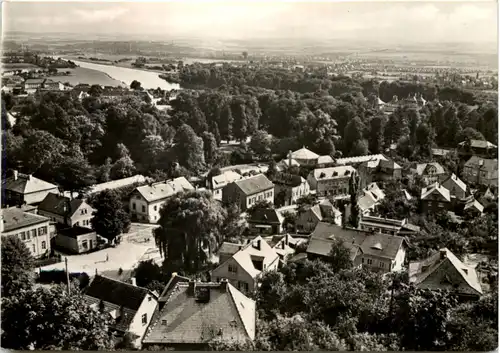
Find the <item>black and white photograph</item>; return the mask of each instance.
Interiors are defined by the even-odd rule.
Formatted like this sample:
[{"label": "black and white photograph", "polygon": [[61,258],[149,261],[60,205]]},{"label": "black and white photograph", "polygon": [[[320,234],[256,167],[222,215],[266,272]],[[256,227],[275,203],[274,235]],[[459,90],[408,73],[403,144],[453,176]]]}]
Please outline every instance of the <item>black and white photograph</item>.
[{"label": "black and white photograph", "polygon": [[2,2],[1,101],[2,184],[0,217],[1,265],[0,345],[3,350],[177,351],[498,351],[498,5],[496,1],[249,1],[42,1],[6,0]]}]

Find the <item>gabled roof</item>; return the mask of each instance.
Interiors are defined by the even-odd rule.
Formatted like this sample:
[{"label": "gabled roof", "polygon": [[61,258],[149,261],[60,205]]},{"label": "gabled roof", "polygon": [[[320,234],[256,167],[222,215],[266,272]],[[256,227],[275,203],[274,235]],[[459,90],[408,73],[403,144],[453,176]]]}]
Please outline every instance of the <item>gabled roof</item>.
[{"label": "gabled roof", "polygon": [[88,192],[89,194],[98,193],[107,189],[116,189],[131,185],[137,183],[143,183],[147,181],[146,177],[142,175],[135,175],[130,177],[111,181],[99,184],[93,185]]},{"label": "gabled roof", "polygon": [[233,255],[241,249],[241,248],[245,246],[243,244],[239,244],[227,242],[223,242],[223,243],[219,249],[218,251],[219,255],[222,254],[228,255],[231,256]]},{"label": "gabled roof", "polygon": [[57,186],[48,182],[42,180],[31,175],[19,173],[13,172],[15,174],[5,179],[2,186],[3,189],[12,191],[18,193],[22,194],[26,194],[53,189],[57,189]]},{"label": "gabled roof", "polygon": [[472,198],[466,202],[464,207],[464,211],[470,209],[474,209],[480,212],[481,213],[483,213],[484,209],[483,205],[473,198]]},{"label": "gabled roof", "polygon": [[402,237],[378,233],[375,234],[359,230],[343,228],[341,226],[320,222],[312,233],[307,251],[309,253],[323,256],[327,256],[330,252],[334,239],[338,239],[342,240],[344,245],[351,250],[351,256],[353,260],[359,253],[368,254],[384,258],[394,259],[400,247],[406,240]]},{"label": "gabled roof", "polygon": [[402,227],[404,223],[404,220],[389,219],[387,218],[371,216],[362,216],[361,223],[366,223],[377,224],[382,226],[386,225],[387,226]]},{"label": "gabled roof", "polygon": [[417,174],[420,175],[422,175],[427,171],[427,167],[428,168],[434,167],[436,170],[435,174],[444,174],[445,172],[444,168],[438,163],[436,162],[431,162],[433,163],[429,163],[417,164],[416,169]]},{"label": "gabled roof", "polygon": [[299,240],[294,238],[288,234],[284,234],[286,235],[281,235],[273,236],[271,241],[267,243],[274,249],[277,254],[283,257],[289,255],[296,253],[294,249],[292,245],[296,246]]},{"label": "gabled roof", "polygon": [[38,207],[38,210],[52,213],[60,216],[67,217],[72,217],[78,209],[84,204],[88,206],[84,200],[80,199],[74,199],[70,200],[70,198],[57,194],[53,193],[49,193],[41,203]]},{"label": "gabled roof", "polygon": [[[497,148],[497,146],[492,143],[488,141],[479,140],[471,139],[470,142],[471,147],[473,148],[492,149]],[[462,141],[464,142],[459,143],[459,146],[465,146],[466,142],[467,141]]]},{"label": "gabled roof", "polygon": [[183,276],[181,276],[174,272],[174,274],[173,272],[169,281],[162,292],[159,299],[160,302],[165,302],[167,301],[169,296],[174,288],[177,284],[178,283],[182,282],[186,283],[190,281],[190,278]]},{"label": "gabled roof", "polygon": [[431,195],[436,194],[438,194],[442,196],[445,200],[449,202],[451,199],[449,190],[437,182],[427,187],[422,189],[421,194],[421,199],[424,200],[428,199]]},{"label": "gabled roof", "polygon": [[362,163],[370,161],[381,160],[379,159],[386,160],[388,159],[383,155],[381,154],[375,154],[373,155],[360,156],[341,158],[336,160],[336,164],[338,165],[342,165],[353,164]]},{"label": "gabled roof", "polygon": [[337,166],[339,167],[318,168],[311,172],[315,179],[319,181],[320,180],[328,180],[340,178],[350,178],[351,175],[357,171],[351,166]]},{"label": "gabled roof", "polygon": [[[442,183],[443,185],[448,183],[448,182],[452,184],[454,186],[456,186],[465,192],[467,189],[467,188],[466,184],[462,181],[453,173],[450,176],[445,179]],[[449,187],[446,188],[450,189]]]},{"label": "gabled roof", "polygon": [[[278,255],[261,236],[257,236],[232,256],[228,261],[232,259],[238,263],[242,269],[246,272],[253,278],[255,278],[262,273],[262,270],[256,268],[252,260],[253,257],[261,259],[266,268],[279,258]],[[216,267],[218,268],[225,265],[225,262]],[[258,244],[259,250],[257,247]]]},{"label": "gabled roof", "polygon": [[185,177],[179,177],[172,180],[165,181],[142,186],[136,188],[135,191],[139,193],[147,202],[151,202],[165,199],[179,192],[190,191],[195,189],[189,182]]},{"label": "gabled roof", "polygon": [[292,159],[301,160],[317,160],[319,156],[319,155],[315,153],[304,147],[291,153],[291,155]]},{"label": "gabled roof", "polygon": [[247,196],[255,194],[263,191],[268,190],[274,187],[274,184],[263,174],[259,174],[242,180],[235,181],[234,184]]},{"label": "gabled roof", "polygon": [[465,164],[465,166],[472,167],[478,167],[481,169],[486,170],[491,172],[499,170],[498,169],[498,160],[496,159],[491,159],[481,158],[477,156],[472,156]]},{"label": "gabled roof", "polygon": [[334,161],[332,157],[328,155],[322,155],[324,156],[319,156],[317,160],[317,164],[329,164],[334,163]]},{"label": "gabled roof", "polygon": [[474,268],[465,264],[461,261],[450,251],[446,248],[444,248],[424,260],[410,263],[409,270],[410,282],[415,283],[417,286],[432,289],[441,289],[451,286],[458,285],[458,290],[467,292],[467,294],[474,294],[478,295],[482,294],[482,289],[476,272]]},{"label": "gabled roof", "polygon": [[300,165],[295,159],[291,159],[291,162],[289,158],[287,158],[282,160],[278,163],[278,167],[285,167],[296,166],[300,166]]},{"label": "gabled roof", "polygon": [[286,186],[295,187],[302,185],[301,184],[306,182],[306,180],[302,177],[298,175],[288,173],[284,172],[277,172],[271,177],[271,181],[275,184],[286,185]]},{"label": "gabled roof", "polygon": [[[151,325],[142,342],[148,344],[186,344],[207,343],[216,337],[226,342],[238,342],[242,343],[255,338],[256,305],[254,301],[248,298],[226,281],[220,283],[177,283],[173,289],[168,300],[158,316],[158,320]],[[201,302],[196,299],[196,292],[201,289],[206,291],[208,302]],[[191,285],[194,293],[189,290]]]},{"label": "gabled roof", "polygon": [[385,193],[380,189],[376,183],[370,183],[364,190],[363,188],[364,195],[357,199],[357,203],[362,212],[371,208],[377,204],[385,198]]},{"label": "gabled roof", "polygon": [[253,211],[248,221],[252,223],[269,223],[276,224],[274,223],[282,224],[284,217],[276,209],[268,208],[257,208],[257,209]]},{"label": "gabled roof", "polygon": [[380,159],[379,162],[379,166],[383,168],[386,168],[394,170],[399,169],[403,168],[402,167],[392,160],[386,160]]},{"label": "gabled roof", "polygon": [[14,230],[49,221],[49,219],[45,217],[31,213],[25,212],[19,208],[15,207],[10,207],[12,208],[1,209],[1,214],[3,218],[4,226],[4,232],[8,232]]}]

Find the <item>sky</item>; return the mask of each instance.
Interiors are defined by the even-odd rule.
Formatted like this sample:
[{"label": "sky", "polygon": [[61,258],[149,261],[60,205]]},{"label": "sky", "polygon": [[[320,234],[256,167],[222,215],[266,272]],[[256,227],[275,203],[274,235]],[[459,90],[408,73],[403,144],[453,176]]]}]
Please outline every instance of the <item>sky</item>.
[{"label": "sky", "polygon": [[497,4],[493,1],[476,1],[458,2],[446,1],[426,2],[422,1],[406,2],[402,1],[331,2],[251,1],[236,0],[224,2],[215,1],[149,2],[114,2],[110,1],[92,2],[65,1],[49,2],[30,2],[17,0],[2,4],[4,30],[43,33],[51,32],[80,33],[83,39],[85,34],[126,34],[162,36],[166,39],[177,37],[189,37],[219,39],[308,38],[323,39],[345,39],[360,38],[364,40],[422,42],[474,42],[497,42]]}]

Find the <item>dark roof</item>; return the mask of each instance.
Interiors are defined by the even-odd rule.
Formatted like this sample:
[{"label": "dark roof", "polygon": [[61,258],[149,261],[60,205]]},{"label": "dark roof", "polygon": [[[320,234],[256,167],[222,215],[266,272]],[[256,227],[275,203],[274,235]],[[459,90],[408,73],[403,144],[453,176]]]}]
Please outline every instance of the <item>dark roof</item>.
[{"label": "dark roof", "polygon": [[57,235],[61,235],[76,239],[80,236],[83,235],[87,235],[91,233],[96,233],[92,229],[83,227],[75,226],[74,227],[70,227],[57,230]]},{"label": "dark roof", "polygon": [[[158,320],[151,324],[143,340],[144,344],[177,344],[181,343],[202,344],[207,343],[214,338],[214,334],[226,342],[236,342],[243,343],[249,340],[253,340],[255,336],[255,327],[256,313],[255,302],[247,297],[227,282],[220,283],[196,283],[193,294],[188,288],[195,283],[177,283],[173,289],[165,305],[158,316]],[[206,299],[202,302],[195,296],[199,288],[204,288]]]},{"label": "dark roof", "polygon": [[244,247],[244,245],[242,244],[237,244],[228,242],[224,242],[219,249],[219,254],[223,254],[232,256],[233,255]]},{"label": "dark roof", "polygon": [[4,189],[22,194],[25,194],[42,191],[53,189],[57,189],[57,186],[37,178],[33,176],[14,172],[14,175],[4,180],[2,187]]},{"label": "dark roof", "polygon": [[19,208],[15,207],[10,207],[12,208],[3,209],[2,212],[4,224],[4,231],[6,232],[22,228],[49,221],[49,219],[45,217],[31,213],[25,212]]},{"label": "dark roof", "polygon": [[309,253],[324,256],[328,256],[334,239],[339,239],[343,241],[343,245],[351,250],[351,258],[355,258],[360,251],[363,253],[385,258],[394,259],[400,247],[406,240],[402,237],[378,233],[373,233],[352,229],[343,228],[337,225],[323,222],[319,222],[312,235],[306,252]]},{"label": "dark roof", "polygon": [[234,182],[242,191],[244,193],[248,196],[257,193],[270,189],[274,187],[274,184],[263,174],[258,174],[258,175],[241,180],[236,181]]},{"label": "dark roof", "polygon": [[84,293],[86,295],[92,297],[135,311],[137,311],[145,298],[149,291],[144,288],[98,275],[96,275],[93,280],[86,289]]},{"label": "dark roof", "polygon": [[57,194],[53,193],[49,193],[41,203],[38,207],[38,210],[48,212],[62,216],[72,217],[77,210],[85,201],[81,199],[76,199],[70,200],[70,198]]},{"label": "dark roof", "polygon": [[276,209],[268,208],[258,208],[254,210],[250,216],[248,221],[252,223],[270,223],[275,224],[273,223],[281,224],[283,218]]},{"label": "dark roof", "polygon": [[299,186],[302,184],[302,180],[303,178],[301,176],[288,173],[281,172],[277,172],[276,174],[271,177],[273,183],[278,184],[285,185],[293,187]]},{"label": "dark roof", "polygon": [[162,293],[161,293],[159,301],[162,302],[166,302],[171,293],[171,292],[178,283],[188,282],[191,280],[187,277],[181,276],[176,273],[172,273],[172,275],[169,281],[165,287]]}]

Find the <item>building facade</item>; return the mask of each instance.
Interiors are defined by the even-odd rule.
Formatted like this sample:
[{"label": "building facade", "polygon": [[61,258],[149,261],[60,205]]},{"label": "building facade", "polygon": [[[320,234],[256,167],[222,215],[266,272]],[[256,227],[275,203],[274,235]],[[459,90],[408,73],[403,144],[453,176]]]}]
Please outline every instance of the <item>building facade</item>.
[{"label": "building facade", "polygon": [[49,193],[58,193],[58,187],[55,185],[42,180],[30,175],[22,174],[15,170],[11,176],[5,179],[2,186],[2,189],[5,193],[2,203],[10,206],[21,205],[25,203],[29,205],[41,203]]},{"label": "building facade", "polygon": [[82,227],[91,228],[91,220],[93,216],[94,209],[82,199],[73,199],[54,193],[49,193],[46,197],[40,204],[38,207],[38,214],[46,217],[57,223],[66,225],[69,227],[77,226]]},{"label": "building facade", "polygon": [[329,196],[336,197],[344,197],[349,195],[349,181],[352,175],[357,173],[355,169],[351,166],[339,166],[341,167],[336,167],[316,169],[309,174],[307,181],[309,182],[311,189],[316,190],[316,195],[320,197],[325,197]]},{"label": "building facade", "polygon": [[466,182],[473,184],[477,184],[487,186],[491,186],[498,187],[498,159],[489,159],[481,158],[476,156],[472,156],[465,164],[463,170],[462,176]]},{"label": "building facade", "polygon": [[275,193],[274,188],[274,184],[263,174],[259,174],[259,175],[236,181],[226,185],[223,189],[222,199],[223,203],[228,204],[234,203],[238,205],[241,211],[244,212],[258,202],[267,201],[274,205],[274,197]]}]

